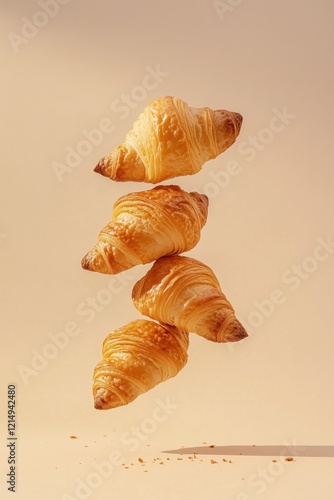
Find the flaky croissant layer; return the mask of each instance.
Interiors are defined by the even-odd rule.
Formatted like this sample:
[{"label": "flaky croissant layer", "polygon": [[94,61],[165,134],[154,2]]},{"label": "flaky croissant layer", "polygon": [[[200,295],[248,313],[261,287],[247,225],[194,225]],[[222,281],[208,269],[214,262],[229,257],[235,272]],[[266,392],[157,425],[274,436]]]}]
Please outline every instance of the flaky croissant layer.
[{"label": "flaky croissant layer", "polygon": [[111,222],[103,228],[98,237],[98,242],[94,247],[82,260],[82,267],[89,270],[109,274],[115,274],[138,265],[152,262],[160,257],[165,255],[181,253],[192,249],[199,241],[202,228],[206,222],[208,213],[208,198],[203,194],[185,192],[178,186],[158,186],[150,190],[132,193],[121,197],[114,205],[112,218]]},{"label": "flaky croissant layer", "polygon": [[195,259],[177,255],[159,258],[144,277],[135,284],[132,294],[135,307],[144,315],[161,322],[170,324],[186,331],[195,333],[209,340],[216,342],[230,342],[239,341],[248,335],[236,317],[234,309],[222,291],[217,278],[209,267]]},{"label": "flaky croissant layer", "polygon": [[105,410],[125,405],[133,401],[140,395],[148,391],[160,383],[175,376],[186,364],[188,356],[189,337],[187,333],[169,325],[161,325],[152,321],[144,320],[135,320],[109,334],[104,341],[102,350],[103,358],[97,365],[94,371],[93,384],[94,408]]},{"label": "flaky croissant layer", "polygon": [[154,183],[179,176],[194,174],[200,170],[205,162],[216,157],[227,149],[234,143],[240,132],[243,117],[238,113],[225,110],[213,110],[207,107],[197,108],[191,107],[179,98],[171,96],[165,96],[150,103],[139,116],[132,129],[126,136],[124,142],[113,150],[110,155],[102,158],[95,168],[96,172],[117,181],[140,181]]}]

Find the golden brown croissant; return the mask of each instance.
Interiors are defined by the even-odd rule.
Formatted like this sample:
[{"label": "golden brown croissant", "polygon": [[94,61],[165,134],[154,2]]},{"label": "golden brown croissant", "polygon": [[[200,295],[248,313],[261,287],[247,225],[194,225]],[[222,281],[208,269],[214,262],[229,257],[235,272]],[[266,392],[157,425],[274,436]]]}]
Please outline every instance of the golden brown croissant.
[{"label": "golden brown croissant", "polygon": [[104,341],[102,350],[103,358],[97,365],[94,371],[93,391],[95,408],[104,410],[118,407],[129,403],[158,384],[176,375],[186,364],[188,358],[189,334],[171,326],[162,325],[146,320],[136,320],[110,333]]},{"label": "golden brown croissant", "polygon": [[194,174],[200,170],[205,162],[216,157],[231,146],[235,141],[239,134],[242,122],[242,115],[222,109],[214,111],[207,107],[199,108],[193,108],[180,99],[172,96],[165,96],[150,103],[139,116],[132,129],[126,136],[124,142],[113,150],[110,155],[102,158],[95,168],[96,172],[117,181],[141,181],[155,183],[178,176]]},{"label": "golden brown croissant", "polygon": [[115,274],[140,264],[152,262],[162,256],[187,251],[194,247],[200,239],[200,232],[206,221],[208,212],[208,197],[197,193],[187,193],[177,186],[159,186],[150,190],[129,194],[121,197],[114,205],[112,220],[99,234],[98,242],[94,247],[82,260],[82,267],[89,270],[109,274]]},{"label": "golden brown croissant", "polygon": [[132,296],[135,306],[141,313],[159,321],[172,325],[186,331],[196,333],[209,340],[216,342],[229,342],[238,341],[247,336],[245,329],[236,318],[234,309],[222,292],[217,278],[209,267],[192,258],[176,255],[158,259],[145,276],[134,285]]}]

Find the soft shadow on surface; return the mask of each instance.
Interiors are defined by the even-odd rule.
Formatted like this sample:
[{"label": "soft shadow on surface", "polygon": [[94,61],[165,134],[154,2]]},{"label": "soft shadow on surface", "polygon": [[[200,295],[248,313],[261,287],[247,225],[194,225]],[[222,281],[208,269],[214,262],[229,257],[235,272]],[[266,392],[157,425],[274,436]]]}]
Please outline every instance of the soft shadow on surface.
[{"label": "soft shadow on surface", "polygon": [[188,447],[172,450],[164,450],[163,453],[179,454],[218,455],[226,455],[261,456],[279,456],[320,457],[334,457],[334,446],[329,446],[319,445],[321,446],[311,445],[306,446],[298,445],[288,445],[262,445],[260,446],[252,445],[212,446],[206,446]]}]

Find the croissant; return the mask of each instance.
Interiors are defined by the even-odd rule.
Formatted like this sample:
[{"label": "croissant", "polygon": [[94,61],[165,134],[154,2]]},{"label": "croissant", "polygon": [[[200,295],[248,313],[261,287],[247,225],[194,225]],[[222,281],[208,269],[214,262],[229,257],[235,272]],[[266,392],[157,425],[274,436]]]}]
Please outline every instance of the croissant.
[{"label": "croissant", "polygon": [[236,318],[234,309],[221,290],[217,277],[208,266],[192,258],[176,255],[175,256],[163,257],[156,261],[146,275],[135,284],[132,293],[132,298],[135,306],[141,313],[161,322],[169,324],[186,331],[195,333],[209,340],[216,342],[229,342],[238,341],[247,336],[245,329]]},{"label": "croissant", "polygon": [[139,116],[131,131],[127,133],[124,142],[113,150],[110,155],[102,158],[94,169],[98,173],[117,181],[139,181],[155,183],[178,176],[193,174],[199,171],[207,160],[214,159],[234,143],[239,134],[242,122],[242,116],[238,113],[231,112],[226,110],[212,110],[208,107],[198,108],[193,108],[177,97],[165,96],[150,103]]},{"label": "croissant", "polygon": [[96,409],[110,409],[125,405],[133,401],[140,395],[148,391],[160,383],[175,376],[185,365],[188,358],[189,334],[171,326],[163,325],[147,320],[136,320],[110,333],[104,341],[102,350],[103,358],[95,367],[93,385],[94,405]]},{"label": "croissant", "polygon": [[94,247],[82,260],[82,267],[89,270],[109,274],[115,274],[140,264],[145,264],[153,261],[162,256],[187,251],[194,247],[200,239],[200,232],[207,219],[208,211],[208,199],[206,195],[185,192],[178,186],[159,186],[149,190],[130,194],[120,197],[114,206],[112,221],[102,229],[98,238],[98,242]]}]

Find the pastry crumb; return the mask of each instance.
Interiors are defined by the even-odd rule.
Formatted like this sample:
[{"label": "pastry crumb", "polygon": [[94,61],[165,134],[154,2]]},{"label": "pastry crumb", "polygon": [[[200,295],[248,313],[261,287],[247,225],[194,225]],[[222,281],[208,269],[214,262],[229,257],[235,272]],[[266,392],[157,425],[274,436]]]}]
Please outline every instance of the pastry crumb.
[{"label": "pastry crumb", "polygon": [[75,435],[71,435],[70,438],[73,439],[77,439],[79,438]]},{"label": "pastry crumb", "polygon": [[217,464],[218,462],[212,459],[210,461],[211,464]]},{"label": "pastry crumb", "polygon": [[144,463],[144,460],[143,459],[139,457],[138,460],[138,462],[143,463]]},{"label": "pastry crumb", "polygon": [[285,460],[286,461],[290,462],[295,460],[294,459],[293,457],[286,457]]}]

